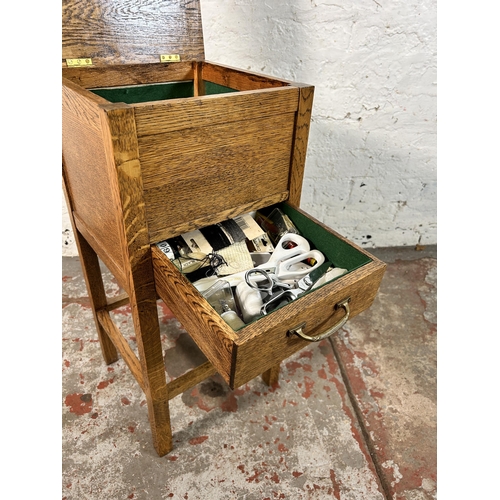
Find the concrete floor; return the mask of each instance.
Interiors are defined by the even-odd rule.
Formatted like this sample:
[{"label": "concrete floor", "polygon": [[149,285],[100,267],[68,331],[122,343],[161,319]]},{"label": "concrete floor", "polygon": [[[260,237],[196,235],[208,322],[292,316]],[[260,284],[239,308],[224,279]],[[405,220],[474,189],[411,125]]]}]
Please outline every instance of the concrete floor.
[{"label": "concrete floor", "polygon": [[[270,389],[258,378],[232,392],[218,375],[171,400],[170,408],[174,437],[174,450],[160,459],[152,446],[144,395],[121,359],[109,367],[103,363],[78,258],[63,258],[62,399],[63,448],[62,499],[129,499],[254,500],[277,499],[428,500],[436,498],[436,247],[428,247],[420,251],[408,248],[372,250],[389,265],[373,307],[353,319],[335,337],[307,347],[282,363],[279,383]],[[168,378],[175,378],[205,358],[161,301],[158,306]],[[113,316],[133,347],[134,338],[129,307],[122,307]],[[118,294],[118,287],[109,273],[104,273],[108,295]]]}]

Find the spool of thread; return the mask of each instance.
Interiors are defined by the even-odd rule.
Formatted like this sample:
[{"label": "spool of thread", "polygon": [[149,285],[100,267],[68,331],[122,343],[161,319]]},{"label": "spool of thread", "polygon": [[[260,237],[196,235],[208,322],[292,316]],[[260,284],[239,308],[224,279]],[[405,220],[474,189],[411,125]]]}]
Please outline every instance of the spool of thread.
[{"label": "spool of thread", "polygon": [[236,331],[237,330],[244,326],[245,326],[245,324],[234,310],[227,310],[227,311],[222,313],[221,316],[224,320],[232,329]]},{"label": "spool of thread", "polygon": [[259,291],[251,287],[245,282],[240,282],[236,287],[236,294],[238,298],[244,322],[249,323],[260,316],[260,311],[263,304],[263,300]]}]

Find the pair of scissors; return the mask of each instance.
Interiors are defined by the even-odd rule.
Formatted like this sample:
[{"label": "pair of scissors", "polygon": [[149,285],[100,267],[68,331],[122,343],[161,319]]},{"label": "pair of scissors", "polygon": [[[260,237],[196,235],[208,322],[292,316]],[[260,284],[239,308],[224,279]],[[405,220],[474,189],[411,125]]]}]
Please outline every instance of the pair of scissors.
[{"label": "pair of scissors", "polygon": [[[299,280],[324,263],[325,259],[324,255],[318,250],[311,250],[308,240],[302,236],[294,233],[286,233],[279,241],[276,245],[275,249],[266,263],[261,264],[250,270],[261,270],[272,276],[281,282],[285,280],[290,280],[295,281]],[[220,279],[223,279],[229,282],[231,287],[237,286],[240,282],[245,281],[245,276],[248,271],[243,271],[221,278],[203,279],[194,284],[199,291],[203,291],[208,284],[210,286]],[[265,275],[257,273],[255,280],[260,281],[265,279]],[[308,260],[315,262],[312,266],[299,264]]]},{"label": "pair of scissors", "polygon": [[[246,283],[251,287],[258,290],[262,293],[266,293],[268,295],[263,297],[263,304],[261,308],[261,314],[264,315],[274,310],[283,304],[289,303],[302,295],[312,288],[317,281],[325,274],[332,265],[330,262],[326,261],[312,270],[298,281],[295,286],[288,283],[284,283],[279,281],[274,277],[266,273],[264,270],[256,269],[248,271],[245,276]],[[257,282],[251,279],[255,274],[260,274],[264,276],[265,281]]]},{"label": "pair of scissors", "polygon": [[[261,269],[267,272],[274,275],[281,280],[294,279],[299,279],[304,276],[323,263],[325,259],[322,253],[317,250],[310,250],[310,246],[307,239],[295,233],[287,233],[278,242],[275,249],[267,262],[256,267],[255,269]],[[313,266],[303,267],[299,270],[295,265],[309,259],[314,259],[315,263]]]},{"label": "pair of scissors", "polygon": [[283,290],[289,290],[293,288],[293,285],[289,283],[280,281],[276,276],[265,271],[264,269],[255,268],[245,272],[245,281],[249,287],[253,288],[259,291],[265,300],[266,300],[274,293],[276,289]]},{"label": "pair of scissors", "polygon": [[[305,276],[325,262],[325,256],[318,250],[311,250],[307,239],[295,233],[287,233],[278,242],[275,249],[267,262],[252,269],[249,271],[265,271],[268,275],[272,275],[274,279],[279,281],[288,280],[296,281]],[[247,270],[227,277],[232,287],[236,280],[236,284],[245,279]],[[312,266],[298,265],[301,263],[308,260],[315,262]],[[257,272],[256,281],[266,279],[264,274]]]}]

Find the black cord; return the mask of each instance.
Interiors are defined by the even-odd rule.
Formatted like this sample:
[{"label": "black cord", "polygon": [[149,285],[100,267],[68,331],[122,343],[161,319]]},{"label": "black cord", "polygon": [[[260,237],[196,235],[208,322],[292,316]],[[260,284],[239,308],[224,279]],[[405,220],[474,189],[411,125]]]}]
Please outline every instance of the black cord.
[{"label": "black cord", "polygon": [[215,271],[221,266],[223,265],[227,265],[227,263],[223,256],[220,255],[215,252],[212,252],[207,255],[209,259],[210,264],[211,268]]},{"label": "black cord", "polygon": [[[203,263],[199,268],[203,268],[208,262],[210,269],[205,272],[208,273],[211,269],[212,272],[210,276],[217,272],[218,267],[223,265],[227,265],[227,263],[222,255],[212,252],[208,254],[202,259],[198,259],[193,257],[188,257],[189,259]],[[191,273],[184,273],[182,268],[183,266],[179,257],[177,259],[179,266],[181,272],[186,275]],[[209,276],[207,273],[205,276]]]}]

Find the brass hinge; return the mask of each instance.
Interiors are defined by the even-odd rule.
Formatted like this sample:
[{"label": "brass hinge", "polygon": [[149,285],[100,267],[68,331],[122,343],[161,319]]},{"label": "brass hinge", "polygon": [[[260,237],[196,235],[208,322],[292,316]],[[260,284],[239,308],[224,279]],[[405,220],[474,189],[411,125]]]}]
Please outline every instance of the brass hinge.
[{"label": "brass hinge", "polygon": [[167,55],[163,54],[164,55],[160,55],[160,62],[168,63],[171,62],[180,62],[181,59],[179,54],[171,54]]},{"label": "brass hinge", "polygon": [[79,59],[66,59],[66,63],[68,67],[75,67],[88,66],[92,65],[92,59],[90,58],[81,58]]}]

